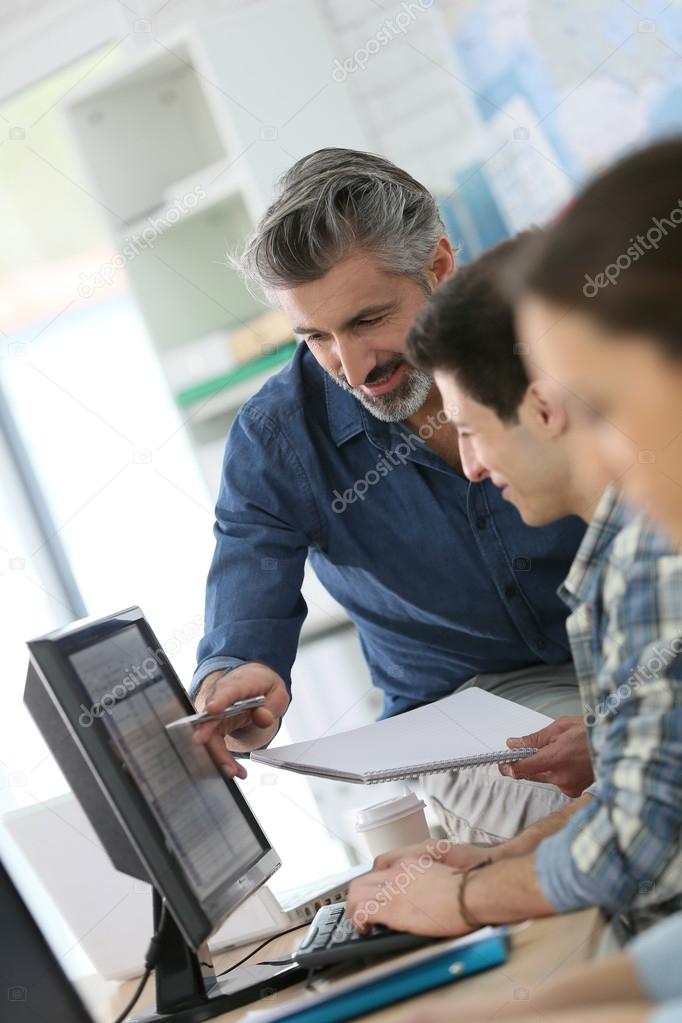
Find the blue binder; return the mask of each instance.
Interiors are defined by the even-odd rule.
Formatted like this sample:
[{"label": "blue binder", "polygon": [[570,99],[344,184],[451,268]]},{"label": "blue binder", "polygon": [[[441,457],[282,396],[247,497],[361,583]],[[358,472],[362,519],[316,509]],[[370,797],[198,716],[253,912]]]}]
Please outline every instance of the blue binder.
[{"label": "blue binder", "polygon": [[508,959],[508,937],[506,928],[498,928],[480,939],[460,946],[435,951],[428,957],[363,982],[361,977],[351,989],[319,995],[307,1005],[295,1007],[288,1014],[285,1009],[272,1017],[281,1023],[338,1023],[364,1015],[386,1006],[455,981],[472,974],[503,964]]}]

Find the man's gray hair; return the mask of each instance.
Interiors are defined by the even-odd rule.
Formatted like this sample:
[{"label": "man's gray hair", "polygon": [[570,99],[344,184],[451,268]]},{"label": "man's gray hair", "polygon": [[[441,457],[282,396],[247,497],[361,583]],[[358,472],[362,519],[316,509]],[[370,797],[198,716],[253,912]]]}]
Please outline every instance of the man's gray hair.
[{"label": "man's gray hair", "polygon": [[297,161],[280,179],[275,200],[264,214],[241,256],[234,260],[247,281],[266,291],[298,285],[319,279],[339,261],[354,252],[360,251],[377,254],[386,272],[413,277],[428,293],[427,269],[437,242],[445,230],[435,199],[427,189],[407,173],[380,156],[350,149],[329,148],[319,150]]}]

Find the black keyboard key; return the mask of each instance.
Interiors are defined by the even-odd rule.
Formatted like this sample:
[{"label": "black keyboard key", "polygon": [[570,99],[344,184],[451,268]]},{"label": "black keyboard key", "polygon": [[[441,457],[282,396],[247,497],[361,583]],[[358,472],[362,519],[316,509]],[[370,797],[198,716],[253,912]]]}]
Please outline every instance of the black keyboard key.
[{"label": "black keyboard key", "polygon": [[300,965],[312,968],[335,964],[347,960],[355,960],[406,951],[434,940],[407,933],[396,932],[382,925],[374,925],[366,933],[360,933],[345,915],[345,903],[338,903],[320,908],[294,956]]}]

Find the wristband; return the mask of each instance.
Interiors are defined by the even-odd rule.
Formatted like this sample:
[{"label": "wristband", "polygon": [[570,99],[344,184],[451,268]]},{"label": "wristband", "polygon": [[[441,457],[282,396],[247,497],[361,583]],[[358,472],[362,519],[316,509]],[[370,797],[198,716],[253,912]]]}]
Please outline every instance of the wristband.
[{"label": "wristband", "polygon": [[473,866],[464,871],[460,876],[461,877],[458,894],[458,907],[460,915],[465,924],[473,931],[485,925],[472,917],[467,910],[464,899],[466,886],[472,873],[486,866],[492,864],[493,860],[488,858]]}]

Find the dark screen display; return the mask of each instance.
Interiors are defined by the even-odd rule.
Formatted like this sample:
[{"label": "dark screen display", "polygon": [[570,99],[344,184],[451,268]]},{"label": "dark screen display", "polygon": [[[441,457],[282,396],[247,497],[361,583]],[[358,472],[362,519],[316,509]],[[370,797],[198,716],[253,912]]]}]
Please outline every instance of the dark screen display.
[{"label": "dark screen display", "polygon": [[166,840],[184,870],[189,883],[211,917],[220,913],[222,907],[213,904],[212,896],[244,874],[263,855],[264,847],[205,748],[192,742],[192,726],[166,731],[165,725],[187,713],[157,654],[153,651],[136,625],[127,626],[112,636],[71,654],[70,660],[91,701],[83,705],[78,725],[90,728],[101,722],[161,827]]}]

